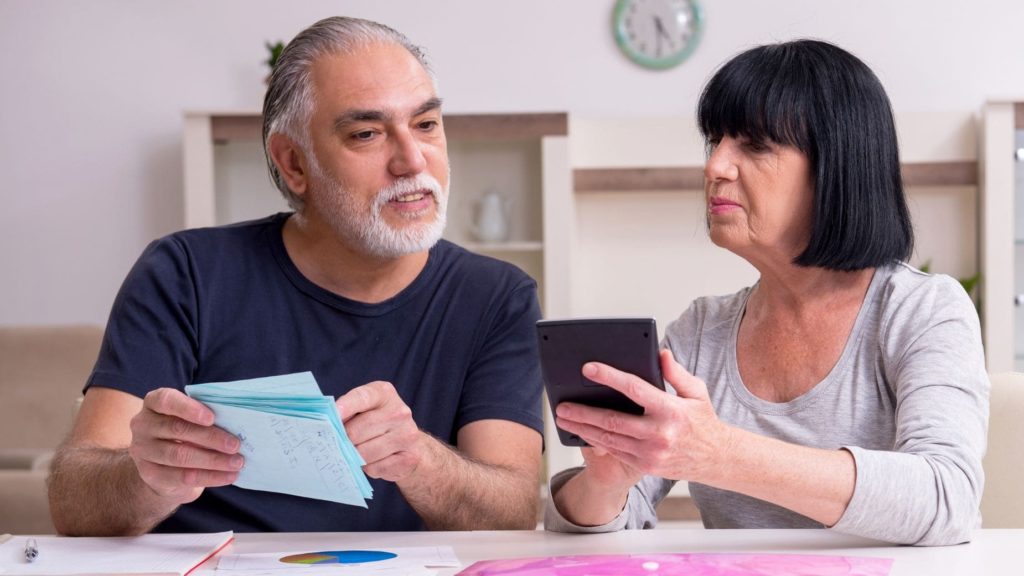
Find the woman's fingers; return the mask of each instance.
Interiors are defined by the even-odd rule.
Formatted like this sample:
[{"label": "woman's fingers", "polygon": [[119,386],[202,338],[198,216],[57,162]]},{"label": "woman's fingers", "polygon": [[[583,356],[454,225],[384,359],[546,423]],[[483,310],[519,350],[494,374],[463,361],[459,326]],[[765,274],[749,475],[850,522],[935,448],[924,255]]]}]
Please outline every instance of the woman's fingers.
[{"label": "woman's fingers", "polygon": [[570,402],[563,402],[556,407],[556,418],[561,428],[561,422],[570,422],[598,429],[639,439],[648,438],[657,428],[657,423],[641,415],[628,414],[610,409],[598,408]]},{"label": "woman's fingers", "polygon": [[610,431],[606,428],[576,421],[572,421],[556,417],[556,424],[563,429],[577,435],[593,447],[607,451],[618,450],[638,450],[642,448],[644,440],[617,432]]},{"label": "woman's fingers", "polygon": [[675,390],[680,398],[707,400],[709,399],[706,383],[688,372],[675,360],[670,350],[664,349],[659,352],[663,377]]},{"label": "woman's fingers", "polygon": [[662,398],[664,391],[635,375],[617,369],[599,362],[587,362],[582,368],[582,373],[586,378],[620,392],[642,407],[646,407],[657,404]]}]

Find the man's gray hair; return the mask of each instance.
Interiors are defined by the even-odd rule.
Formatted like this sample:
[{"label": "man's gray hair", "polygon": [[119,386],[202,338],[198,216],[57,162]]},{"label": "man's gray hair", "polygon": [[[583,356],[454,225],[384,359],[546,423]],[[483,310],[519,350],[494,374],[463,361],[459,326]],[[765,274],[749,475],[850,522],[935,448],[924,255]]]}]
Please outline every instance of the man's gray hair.
[{"label": "man's gray hair", "polygon": [[317,59],[328,54],[350,54],[368,45],[389,43],[403,46],[418,60],[433,81],[434,75],[421,48],[411,43],[404,35],[389,27],[372,21],[347,17],[330,17],[319,21],[301,32],[284,48],[271,75],[263,106],[263,148],[271,179],[294,210],[301,210],[303,200],[289,188],[270,156],[268,142],[272,134],[281,133],[289,137],[312,155],[308,125],[315,103],[315,97],[310,70]]}]

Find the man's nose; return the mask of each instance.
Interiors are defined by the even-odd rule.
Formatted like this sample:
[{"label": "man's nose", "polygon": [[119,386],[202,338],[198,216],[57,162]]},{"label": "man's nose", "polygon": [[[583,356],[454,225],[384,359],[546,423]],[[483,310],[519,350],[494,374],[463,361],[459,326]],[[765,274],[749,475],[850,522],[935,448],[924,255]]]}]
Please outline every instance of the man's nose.
[{"label": "man's nose", "polygon": [[393,176],[406,176],[418,174],[426,168],[426,160],[421,147],[422,143],[417,140],[412,134],[405,130],[398,130],[392,138],[393,148],[388,168]]}]

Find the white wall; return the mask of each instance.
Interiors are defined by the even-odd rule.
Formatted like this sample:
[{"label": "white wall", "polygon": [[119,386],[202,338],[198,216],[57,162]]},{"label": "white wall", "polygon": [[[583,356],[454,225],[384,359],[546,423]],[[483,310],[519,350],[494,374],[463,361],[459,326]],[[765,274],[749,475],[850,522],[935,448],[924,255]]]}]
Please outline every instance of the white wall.
[{"label": "white wall", "polygon": [[447,110],[459,112],[564,110],[584,116],[691,115],[698,91],[715,66],[739,50],[757,43],[809,35],[834,41],[863,57],[883,79],[897,111],[978,111],[987,97],[1024,96],[1024,76],[1016,62],[1024,4],[1012,1],[912,0],[703,0],[708,26],[701,46],[690,60],[671,72],[649,72],[635,67],[618,54],[609,30],[613,0],[420,1],[414,0],[365,0],[298,2],[181,0],[173,2],[126,0],[0,0],[0,166],[4,209],[0,213],[0,324],[103,322],[120,281],[146,243],[181,226],[181,134],[183,109],[258,108],[262,95],[264,40],[287,39],[320,17],[340,13],[376,19],[396,27],[428,49],[440,77]]}]

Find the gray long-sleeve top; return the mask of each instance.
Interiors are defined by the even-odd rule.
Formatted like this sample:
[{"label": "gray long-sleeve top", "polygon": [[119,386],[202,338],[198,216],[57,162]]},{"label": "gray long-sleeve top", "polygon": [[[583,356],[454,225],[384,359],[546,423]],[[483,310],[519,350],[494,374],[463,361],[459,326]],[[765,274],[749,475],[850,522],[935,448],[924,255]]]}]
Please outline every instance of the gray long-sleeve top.
[{"label": "gray long-sleeve top", "polygon": [[[697,299],[665,332],[665,344],[686,369],[706,382],[719,419],[738,427],[800,445],[850,451],[856,462],[856,482],[852,500],[833,530],[896,543],[923,545],[944,545],[968,541],[972,530],[980,525],[979,507],[984,481],[982,458],[986,447],[989,389],[976,310],[960,285],[948,276],[925,274],[901,263],[877,269],[844,351],[830,373],[811,390],[790,402],[772,403],[752,395],[741,381],[736,360],[736,336],[750,288],[729,296]],[[823,525],[790,510],[744,495],[692,482],[689,489],[707,528],[811,528]],[[544,523],[549,530],[590,532],[652,527],[656,522],[655,508],[675,482],[649,475],[632,489],[622,514],[604,526],[578,527],[561,516],[550,499]],[[551,480],[554,494],[576,470],[568,470]]]}]

